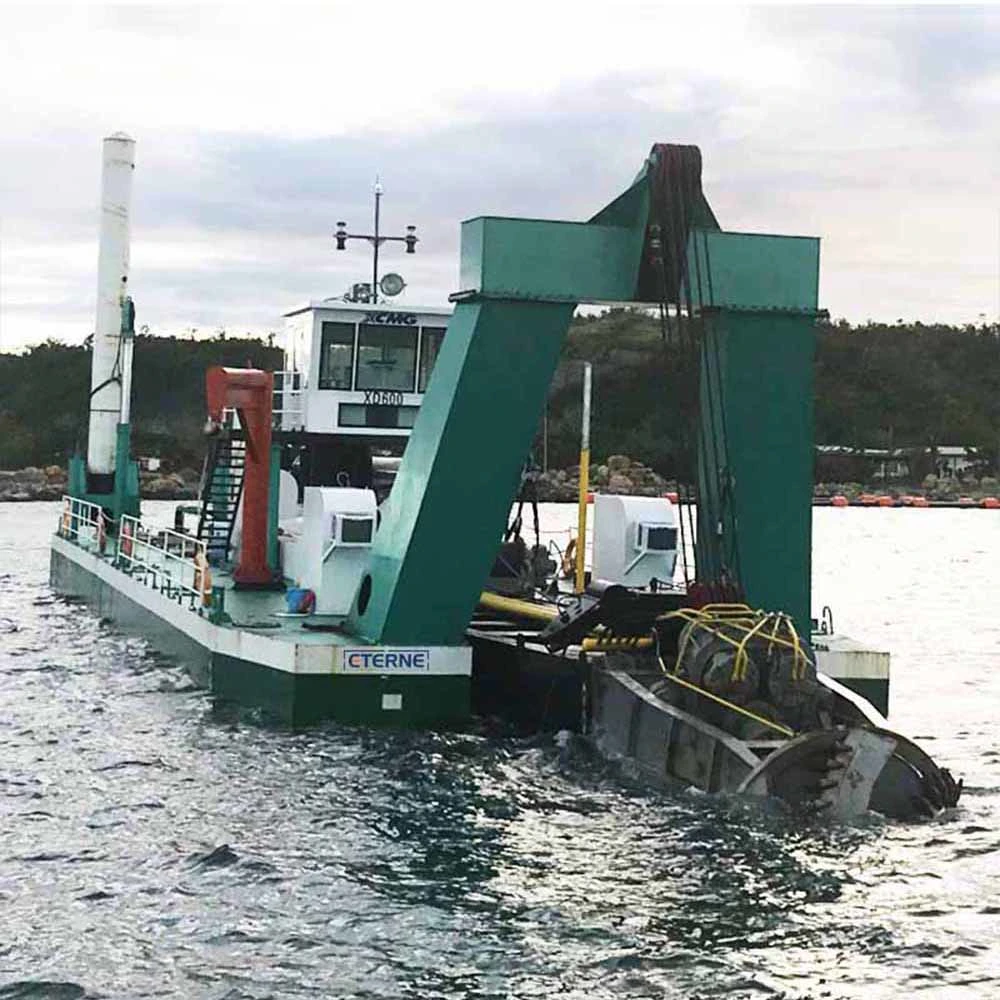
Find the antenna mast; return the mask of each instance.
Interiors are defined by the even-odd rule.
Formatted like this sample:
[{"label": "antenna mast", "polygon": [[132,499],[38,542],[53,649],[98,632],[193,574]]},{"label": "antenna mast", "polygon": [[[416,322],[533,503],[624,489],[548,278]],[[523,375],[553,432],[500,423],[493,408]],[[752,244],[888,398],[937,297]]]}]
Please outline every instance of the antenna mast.
[{"label": "antenna mast", "polygon": [[348,301],[377,303],[379,290],[379,250],[382,244],[388,242],[404,242],[408,254],[414,254],[418,240],[415,225],[407,225],[405,235],[386,236],[380,232],[380,203],[383,191],[380,179],[377,174],[373,190],[374,198],[374,232],[370,234],[349,233],[345,221],[337,221],[334,236],[337,250],[345,250],[348,240],[365,240],[373,247],[373,276],[370,288],[366,288],[363,284],[353,286],[345,297]]}]

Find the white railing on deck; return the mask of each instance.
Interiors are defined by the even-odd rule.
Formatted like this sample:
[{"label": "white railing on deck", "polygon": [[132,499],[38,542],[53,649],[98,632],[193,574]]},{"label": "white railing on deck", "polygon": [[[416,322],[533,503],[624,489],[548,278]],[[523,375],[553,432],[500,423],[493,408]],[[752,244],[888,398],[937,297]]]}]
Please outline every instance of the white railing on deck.
[{"label": "white railing on deck", "polygon": [[274,391],[273,406],[274,426],[280,429],[291,430],[303,427],[303,373],[294,370],[274,372]]},{"label": "white railing on deck", "polygon": [[63,500],[63,507],[57,532],[59,536],[73,542],[83,548],[96,552],[104,552],[106,545],[106,537],[108,521],[102,507],[98,504],[64,495]]},{"label": "white railing on deck", "polygon": [[[294,430],[304,428],[303,406],[304,386],[302,373],[297,371],[275,371],[274,376],[274,387],[272,397],[272,428],[282,430]],[[223,421],[225,425],[234,429],[240,429],[239,417],[235,408],[227,407],[222,410]]]},{"label": "white railing on deck", "polygon": [[122,515],[117,542],[117,565],[134,578],[181,603],[187,599],[193,609],[200,611],[207,604],[211,589],[205,541],[170,529],[155,529],[145,526],[135,517]]}]

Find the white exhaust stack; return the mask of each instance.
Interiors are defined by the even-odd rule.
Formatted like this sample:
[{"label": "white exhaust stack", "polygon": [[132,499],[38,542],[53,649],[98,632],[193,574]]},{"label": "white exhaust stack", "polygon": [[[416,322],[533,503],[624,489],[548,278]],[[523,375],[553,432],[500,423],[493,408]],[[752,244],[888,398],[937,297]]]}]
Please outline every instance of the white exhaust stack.
[{"label": "white exhaust stack", "polygon": [[93,347],[87,467],[91,474],[110,477],[115,473],[116,455],[116,426],[128,409],[123,409],[122,384],[130,384],[131,355],[123,349],[121,333],[122,318],[121,301],[126,294],[129,265],[131,197],[135,157],[135,141],[123,133],[117,133],[103,140],[103,157],[101,191],[101,213],[96,320]]}]

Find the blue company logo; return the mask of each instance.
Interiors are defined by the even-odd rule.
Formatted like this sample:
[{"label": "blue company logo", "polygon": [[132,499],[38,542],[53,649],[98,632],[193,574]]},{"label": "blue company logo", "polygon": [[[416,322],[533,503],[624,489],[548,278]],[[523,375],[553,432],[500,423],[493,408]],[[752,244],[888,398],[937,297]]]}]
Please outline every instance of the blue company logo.
[{"label": "blue company logo", "polygon": [[367,671],[394,670],[428,670],[430,666],[430,649],[396,649],[390,650],[369,648],[367,649],[346,649],[344,653],[344,664],[347,669]]}]

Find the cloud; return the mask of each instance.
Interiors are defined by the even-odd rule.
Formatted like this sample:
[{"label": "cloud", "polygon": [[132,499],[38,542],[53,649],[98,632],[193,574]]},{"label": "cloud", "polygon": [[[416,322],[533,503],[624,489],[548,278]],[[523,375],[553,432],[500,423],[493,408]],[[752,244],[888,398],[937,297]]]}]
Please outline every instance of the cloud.
[{"label": "cloud", "polygon": [[367,7],[344,3],[288,12],[240,8],[118,8],[0,13],[0,267],[0,348],[9,349],[54,333],[80,341],[92,327],[101,135],[125,126],[137,137],[132,282],[142,321],[163,332],[191,327],[274,330],[283,311],[303,300],[338,294],[370,268],[361,246],[336,254],[330,236],[338,218],[357,230],[369,224],[373,175],[382,176],[386,228],[417,224],[421,242],[413,258],[388,249],[384,264],[407,275],[409,301],[440,305],[457,284],[459,223],[478,213],[585,219],[630,183],[653,141],[695,142],[703,148],[707,194],[725,228],[823,236],[822,302],[838,316],[966,321],[997,312],[997,211],[998,151],[997,12],[965,9],[768,8],[675,10],[657,5],[621,4],[614,13],[512,5],[502,19],[467,10],[464,19],[438,4],[386,5],[374,37]]}]

